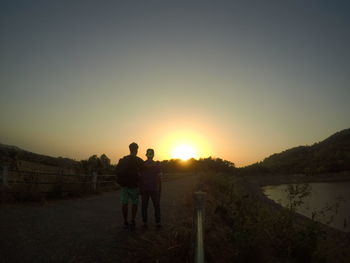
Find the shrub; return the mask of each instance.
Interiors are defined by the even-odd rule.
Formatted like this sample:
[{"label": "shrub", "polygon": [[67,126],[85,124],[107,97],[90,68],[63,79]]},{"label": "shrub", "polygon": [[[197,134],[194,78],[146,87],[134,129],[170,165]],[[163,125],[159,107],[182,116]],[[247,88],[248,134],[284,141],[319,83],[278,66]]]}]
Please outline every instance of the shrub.
[{"label": "shrub", "polygon": [[[233,248],[231,256],[231,260],[235,262],[305,262],[322,261],[324,258],[319,250],[319,241],[325,238],[324,232],[320,228],[319,224],[314,221],[309,221],[301,223],[294,210],[303,203],[304,198],[310,194],[310,187],[307,185],[294,185],[288,188],[288,194],[289,198],[288,209],[276,209],[276,207],[265,203],[254,194],[249,188],[249,184],[242,179],[233,176],[225,175],[212,175],[206,179],[206,183],[210,197],[208,216],[212,217],[219,214],[220,219],[215,221],[221,220],[228,228],[225,234],[229,243],[224,244]],[[212,241],[207,239],[207,244]]]}]

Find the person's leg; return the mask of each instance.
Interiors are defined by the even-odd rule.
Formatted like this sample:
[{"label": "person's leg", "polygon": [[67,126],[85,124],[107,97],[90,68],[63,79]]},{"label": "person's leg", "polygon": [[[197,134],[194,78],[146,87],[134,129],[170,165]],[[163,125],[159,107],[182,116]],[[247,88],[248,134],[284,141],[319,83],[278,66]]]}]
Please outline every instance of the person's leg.
[{"label": "person's leg", "polygon": [[133,204],[132,207],[132,222],[135,222],[135,220],[137,212],[138,205],[137,204]]},{"label": "person's leg", "polygon": [[122,206],[122,213],[124,221],[124,227],[127,228],[128,226],[128,193],[127,189],[123,187],[121,190],[120,194],[120,198]]},{"label": "person's leg", "polygon": [[147,217],[148,211],[148,206],[149,198],[150,196],[148,192],[143,192],[141,196],[142,196],[142,217],[144,225],[147,225],[147,223],[148,215]]},{"label": "person's leg", "polygon": [[158,191],[155,191],[151,193],[151,197],[154,208],[154,213],[155,219],[157,226],[160,226],[161,221],[160,210],[160,196]]},{"label": "person's leg", "polygon": [[135,219],[136,217],[138,204],[139,194],[138,188],[134,188],[129,190],[129,195],[131,199],[132,205],[132,215],[131,228],[134,228],[135,226]]},{"label": "person's leg", "polygon": [[123,204],[122,207],[122,211],[125,225],[126,224],[128,224],[128,219],[127,221],[128,215],[128,204]]}]

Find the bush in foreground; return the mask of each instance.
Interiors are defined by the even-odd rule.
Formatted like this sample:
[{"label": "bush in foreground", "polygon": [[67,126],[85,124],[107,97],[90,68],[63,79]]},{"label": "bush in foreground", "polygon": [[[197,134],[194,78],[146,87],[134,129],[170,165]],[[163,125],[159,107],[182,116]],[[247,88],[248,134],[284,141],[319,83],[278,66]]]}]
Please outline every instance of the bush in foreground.
[{"label": "bush in foreground", "polygon": [[[300,186],[289,190],[289,200],[290,204],[288,209],[280,209],[264,202],[250,189],[250,185],[242,179],[227,175],[211,175],[205,179],[208,190],[207,215],[207,228],[206,248],[208,261],[213,262],[316,262],[346,262],[343,252],[332,244],[332,240],[327,240],[326,232],[317,222],[310,220],[303,220],[295,214],[295,209],[302,204],[302,200],[308,193],[308,186]],[[336,252],[330,250],[331,245]],[[336,259],[333,254],[338,254]]]}]

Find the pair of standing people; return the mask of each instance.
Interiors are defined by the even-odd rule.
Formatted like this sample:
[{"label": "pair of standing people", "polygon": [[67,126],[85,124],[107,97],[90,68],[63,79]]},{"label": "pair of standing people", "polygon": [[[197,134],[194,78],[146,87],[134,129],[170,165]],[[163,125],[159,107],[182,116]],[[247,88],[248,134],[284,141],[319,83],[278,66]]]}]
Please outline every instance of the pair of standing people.
[{"label": "pair of standing people", "polygon": [[[154,207],[156,227],[161,227],[160,214],[161,175],[160,165],[153,160],[154,156],[154,149],[148,149],[146,153],[147,159],[145,162],[141,158],[137,157],[138,149],[138,145],[132,142],[129,146],[130,154],[120,159],[116,167],[117,179],[118,184],[122,187],[120,195],[122,207],[122,212],[124,220],[124,228],[134,229],[139,199],[139,195],[141,194],[142,200],[142,219],[144,228],[148,228],[148,207],[149,199],[151,199]],[[131,208],[131,222],[128,221],[129,199],[132,205]]]}]

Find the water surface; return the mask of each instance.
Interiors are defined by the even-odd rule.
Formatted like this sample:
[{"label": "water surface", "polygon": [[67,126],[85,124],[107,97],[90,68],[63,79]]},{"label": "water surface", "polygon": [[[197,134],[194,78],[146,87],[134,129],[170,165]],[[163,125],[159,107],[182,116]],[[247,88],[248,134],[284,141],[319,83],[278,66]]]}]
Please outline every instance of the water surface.
[{"label": "water surface", "polygon": [[[350,180],[345,182],[310,183],[311,191],[310,195],[304,199],[304,204],[297,208],[297,212],[311,218],[313,213],[316,214],[315,220],[327,224],[328,222],[330,226],[346,232],[350,232]],[[263,187],[264,195],[285,207],[289,205],[287,189],[288,184],[268,186]]]}]

